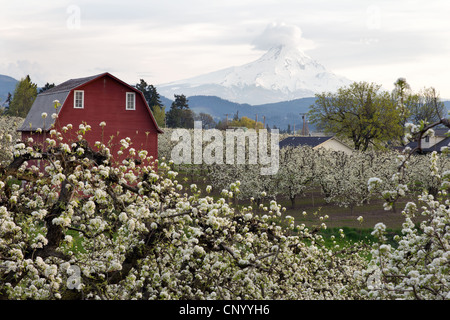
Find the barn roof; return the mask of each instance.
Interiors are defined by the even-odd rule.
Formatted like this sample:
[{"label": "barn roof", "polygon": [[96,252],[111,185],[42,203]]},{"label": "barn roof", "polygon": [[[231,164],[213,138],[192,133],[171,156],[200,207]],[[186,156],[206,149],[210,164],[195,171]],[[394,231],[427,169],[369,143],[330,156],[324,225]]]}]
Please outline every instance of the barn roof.
[{"label": "barn roof", "polygon": [[279,142],[279,147],[281,148],[289,146],[295,147],[300,146],[305,146],[315,147],[333,138],[332,136],[322,137],[303,137],[297,136],[295,137],[290,137],[286,138]]},{"label": "barn roof", "polygon": [[[106,72],[99,74],[87,77],[72,79],[66,81],[52,88],[45,91],[37,96],[21,127],[18,128],[18,131],[35,131],[40,128],[43,130],[49,130],[54,123],[54,119],[50,116],[54,113],[58,114],[65,102],[71,91],[96,79],[107,75],[108,76],[125,85],[136,92],[141,95],[146,105],[152,120],[158,132],[163,133],[157,124],[149,107],[141,91],[131,86],[119,79]],[[54,100],[59,100],[61,105],[56,110]],[[47,117],[45,123],[41,113],[47,113]]]},{"label": "barn roof", "polygon": [[[47,130],[53,125],[54,119],[50,116],[54,113],[58,114],[61,107],[64,103],[70,91],[65,92],[56,92],[53,94],[39,94],[36,98],[33,104],[32,108],[23,122],[22,126],[17,131],[36,131],[39,127],[43,130]],[[54,100],[58,100],[61,104],[56,110]],[[44,122],[41,114],[45,113],[48,115]]]},{"label": "barn roof", "polygon": [[104,73],[88,77],[73,79],[68,80],[54,87],[43,92],[42,94],[46,95],[47,94],[53,94],[59,92],[69,92],[74,89],[86,83],[99,77],[100,76],[104,75]]},{"label": "barn roof", "polygon": [[[66,100],[69,94],[72,90],[93,80],[105,74],[104,73],[88,77],[73,79],[68,80],[52,88],[47,90],[40,94],[38,94],[30,110],[21,127],[19,127],[18,131],[36,131],[39,127],[43,130],[48,130],[54,123],[54,119],[50,116],[54,113],[58,114],[62,106]],[[61,106],[55,109],[55,99],[60,102]],[[42,117],[42,113],[46,113],[48,117],[44,120]]]}]

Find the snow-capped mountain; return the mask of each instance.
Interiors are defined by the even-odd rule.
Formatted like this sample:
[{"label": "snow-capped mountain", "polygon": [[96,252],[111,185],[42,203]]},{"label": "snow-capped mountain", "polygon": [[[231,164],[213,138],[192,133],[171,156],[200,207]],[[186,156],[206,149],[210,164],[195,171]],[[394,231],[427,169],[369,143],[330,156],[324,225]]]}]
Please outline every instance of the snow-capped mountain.
[{"label": "snow-capped mountain", "polygon": [[330,72],[322,65],[297,48],[288,46],[278,46],[271,49],[256,61],[244,65],[225,69],[191,78],[157,86],[158,92],[165,97],[172,98],[174,94],[183,94],[187,96],[201,95],[216,96],[236,103],[247,103],[253,105],[286,101],[306,97],[312,97],[317,93],[325,91],[334,91],[338,88],[350,84],[350,80]]}]

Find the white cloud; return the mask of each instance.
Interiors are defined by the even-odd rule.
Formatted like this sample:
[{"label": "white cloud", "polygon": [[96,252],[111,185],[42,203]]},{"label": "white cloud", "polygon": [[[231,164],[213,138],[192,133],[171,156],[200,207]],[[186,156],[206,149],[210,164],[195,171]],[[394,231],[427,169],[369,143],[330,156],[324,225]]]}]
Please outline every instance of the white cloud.
[{"label": "white cloud", "polygon": [[38,63],[34,61],[23,60],[19,60],[14,62],[0,64],[0,74],[8,75],[18,80],[24,78],[28,75],[30,75],[31,80],[39,85],[45,82],[44,74],[42,68]]},{"label": "white cloud", "polygon": [[310,48],[315,44],[310,40],[303,38],[302,31],[298,26],[291,24],[273,22],[268,25],[265,29],[252,43],[255,49],[260,50],[268,50],[276,46],[282,45],[289,46],[302,47],[303,50]]},{"label": "white cloud", "polygon": [[398,1],[344,0],[338,2],[329,0],[312,1],[292,0],[248,0],[212,1],[200,0],[142,1],[130,0],[126,3],[112,0],[107,3],[97,0],[60,1],[42,0],[38,2],[31,1],[25,6],[19,1],[8,1],[0,12],[0,73],[20,78],[29,74],[33,81],[59,83],[73,77],[86,76],[102,71],[108,71],[131,83],[137,82],[142,74],[148,76],[147,82],[157,84],[195,76],[227,67],[247,63],[261,56],[261,51],[280,44],[297,46],[335,72],[356,80],[365,79],[390,85],[400,76],[408,75],[407,80],[413,84],[426,79],[430,86],[440,87],[441,96],[450,97],[447,76],[450,71],[445,59],[450,53],[450,21],[447,16],[450,2],[437,0]]}]

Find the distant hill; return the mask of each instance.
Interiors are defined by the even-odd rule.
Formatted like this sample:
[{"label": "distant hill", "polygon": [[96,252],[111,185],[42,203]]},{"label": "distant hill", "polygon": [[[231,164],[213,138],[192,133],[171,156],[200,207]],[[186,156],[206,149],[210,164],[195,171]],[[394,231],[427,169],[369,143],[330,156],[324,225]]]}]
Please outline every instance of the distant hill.
[{"label": "distant hill", "polygon": [[[255,120],[258,116],[258,121],[263,122],[265,116],[265,122],[271,128],[275,125],[277,128],[286,129],[290,124],[291,128],[301,129],[302,125],[302,119],[300,113],[304,113],[308,112],[309,108],[314,102],[315,98],[303,98],[290,101],[258,105],[241,104],[233,102],[214,96],[189,96],[188,101],[189,107],[196,113],[204,112],[210,114],[217,122],[226,119],[226,114],[228,114],[228,119],[231,120],[237,112],[239,117],[245,116]],[[166,107],[166,111],[168,111],[173,100],[161,96],[161,100]],[[314,129],[310,127],[310,130]]]},{"label": "distant hill", "polygon": [[[290,125],[292,129],[298,130],[302,128],[302,120],[301,113],[308,113],[310,105],[314,104],[315,99],[314,97],[295,99],[295,100],[259,105],[240,104],[233,102],[214,96],[189,96],[188,101],[189,107],[196,113],[204,112],[210,114],[216,121],[225,120],[228,113],[228,119],[232,119],[234,115],[238,112],[239,117],[246,116],[254,120],[258,114],[258,121],[263,122],[264,115],[266,123],[271,129],[274,125],[280,129],[285,129]],[[161,101],[166,107],[166,113],[169,109],[173,101],[161,95]],[[447,111],[450,111],[450,101],[443,101]],[[308,124],[310,131],[314,131],[314,126]]]},{"label": "distant hill", "polygon": [[7,99],[8,93],[9,93],[13,94],[15,89],[16,83],[19,82],[15,79],[11,77],[4,75],[0,75],[0,106]]}]

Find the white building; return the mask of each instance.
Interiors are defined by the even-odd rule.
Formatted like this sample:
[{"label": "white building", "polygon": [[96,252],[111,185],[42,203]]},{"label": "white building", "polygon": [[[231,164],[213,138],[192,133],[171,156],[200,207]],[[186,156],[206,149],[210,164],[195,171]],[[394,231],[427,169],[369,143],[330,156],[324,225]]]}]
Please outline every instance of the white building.
[{"label": "white building", "polygon": [[297,147],[298,146],[309,146],[315,149],[323,148],[329,150],[336,151],[340,151],[350,155],[354,150],[336,138],[332,136],[323,137],[313,136],[292,136],[284,139],[279,143],[279,147],[281,148],[289,146]]}]

